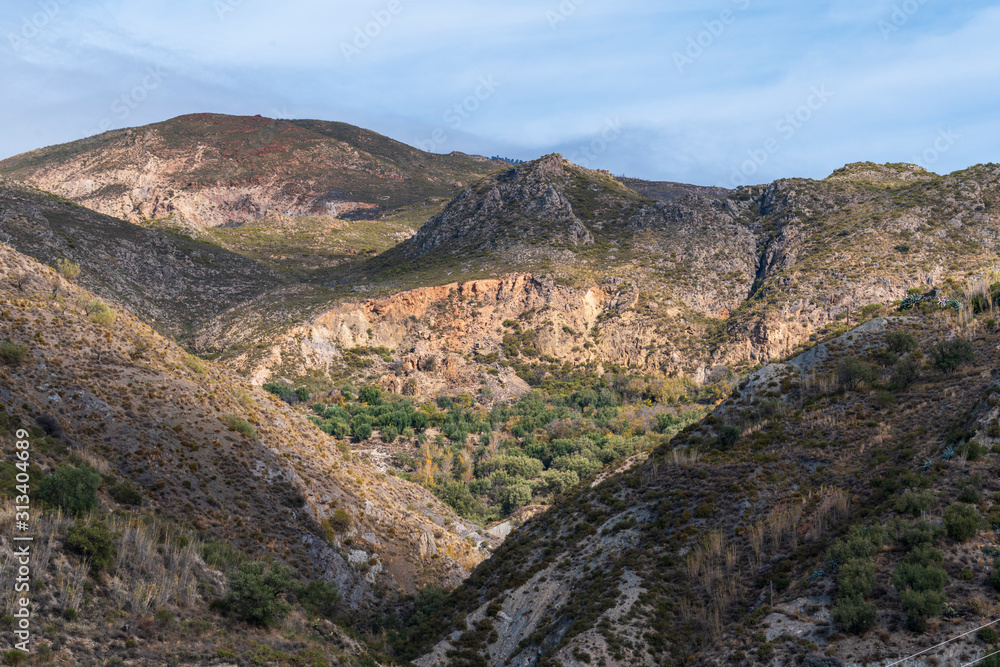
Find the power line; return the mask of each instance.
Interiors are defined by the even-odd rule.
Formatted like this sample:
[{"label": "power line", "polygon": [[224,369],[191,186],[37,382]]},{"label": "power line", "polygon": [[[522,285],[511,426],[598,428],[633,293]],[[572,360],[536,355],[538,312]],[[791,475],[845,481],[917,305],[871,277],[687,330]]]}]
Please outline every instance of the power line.
[{"label": "power line", "polygon": [[[896,662],[890,663],[884,667],[893,667],[906,661],[934,650],[968,635],[976,632],[979,630],[1000,622],[1000,618],[991,622],[957,636],[917,653],[911,655]],[[974,664],[980,660],[990,656],[985,656],[978,659],[972,663],[967,663],[970,665]]]}]

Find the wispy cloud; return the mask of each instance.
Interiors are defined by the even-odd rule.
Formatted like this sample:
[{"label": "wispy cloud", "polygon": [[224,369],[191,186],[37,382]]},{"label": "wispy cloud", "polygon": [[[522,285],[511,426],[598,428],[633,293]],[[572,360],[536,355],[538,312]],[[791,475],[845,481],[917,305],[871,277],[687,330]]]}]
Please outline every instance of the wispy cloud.
[{"label": "wispy cloud", "polygon": [[[976,140],[958,141],[933,165],[940,172],[997,159],[1000,149],[1000,120],[995,120],[1000,69],[1000,9],[992,2],[945,3],[911,0],[900,20],[901,0],[831,0],[818,8],[768,0],[685,1],[666,4],[644,0],[600,3],[589,0],[510,0],[500,5],[441,0],[292,1],[280,4],[254,0],[156,0],[140,4],[123,0],[39,0],[0,7],[0,57],[5,97],[0,119],[8,130],[0,139],[2,156],[77,138],[109,121],[115,127],[157,121],[185,112],[275,113],[353,122],[416,145],[442,126],[448,106],[464,99],[482,76],[494,77],[503,86],[434,148],[439,151],[496,152],[528,158],[559,149],[568,156],[600,141],[609,118],[621,123],[621,134],[591,158],[594,166],[639,177],[729,185],[734,165],[777,133],[777,123],[800,105],[812,86],[827,85],[838,94],[759,167],[751,181],[795,175],[822,177],[845,162],[857,160],[910,160],[943,128]],[[27,18],[57,2],[58,11],[28,39],[16,40]],[[708,29],[698,59],[679,72],[673,55]],[[154,89],[138,91],[151,66],[169,74]],[[134,92],[143,99],[123,117],[111,105]],[[369,41],[352,58],[345,57],[344,45],[353,45],[360,31]],[[721,33],[716,23],[733,11]],[[883,21],[896,27],[886,39]]]}]

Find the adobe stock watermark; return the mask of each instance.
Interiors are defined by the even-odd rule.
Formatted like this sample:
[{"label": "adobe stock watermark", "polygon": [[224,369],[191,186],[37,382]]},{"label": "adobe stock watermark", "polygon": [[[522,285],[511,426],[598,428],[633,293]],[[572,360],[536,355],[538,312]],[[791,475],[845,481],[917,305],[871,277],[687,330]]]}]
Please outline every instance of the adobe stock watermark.
[{"label": "adobe stock watermark", "polygon": [[224,21],[227,15],[233,12],[242,5],[244,0],[214,0],[213,7],[220,21]]},{"label": "adobe stock watermark", "polygon": [[[483,103],[490,99],[502,83],[495,80],[493,75],[479,77],[478,84],[472,94],[448,108],[443,114],[442,118],[445,124],[454,131],[461,129],[465,122],[480,109]],[[417,147],[426,152],[431,152],[448,141],[449,137],[447,130],[443,125],[435,128],[427,139],[417,142]]]},{"label": "adobe stock watermark", "polygon": [[750,8],[751,0],[730,0],[737,10],[727,8],[721,11],[717,18],[703,22],[704,29],[688,37],[686,47],[681,51],[674,51],[673,59],[678,72],[683,74],[686,68],[691,65],[718,41],[729,26],[736,22],[739,13]]},{"label": "adobe stock watermark", "polygon": [[[155,91],[169,75],[160,65],[146,67],[146,74],[133,87],[114,99],[110,105],[110,111],[119,122],[125,122],[134,110],[140,106],[149,96],[151,92]],[[115,122],[111,117],[106,117],[100,121],[97,129],[91,132],[92,135],[106,132],[114,126]]]},{"label": "adobe stock watermark", "polygon": [[606,119],[601,132],[588,144],[579,146],[569,158],[571,162],[587,168],[592,168],[600,155],[607,151],[612,144],[623,136],[624,132],[620,117]]},{"label": "adobe stock watermark", "polygon": [[824,85],[812,86],[804,103],[777,121],[774,127],[779,136],[772,136],[765,140],[760,148],[748,150],[748,158],[734,170],[731,176],[732,187],[743,184],[745,180],[757,174],[773,155],[779,152],[782,146],[793,138],[797,132],[814,118],[816,113],[822,109],[835,94]]},{"label": "adobe stock watermark", "polygon": [[562,0],[556,8],[547,10],[544,16],[548,22],[551,29],[554,30],[560,25],[568,21],[587,0]]},{"label": "adobe stock watermark", "polygon": [[61,12],[62,8],[70,4],[73,0],[40,0],[37,4],[38,11],[22,16],[18,31],[10,31],[7,36],[9,45],[14,53],[18,53],[30,41],[43,32],[45,28],[58,18]]},{"label": "adobe stock watermark", "polygon": [[884,40],[888,41],[890,37],[893,33],[897,32],[910,21],[929,0],[905,0],[898,4],[894,4],[891,12],[887,18],[880,19],[877,24]]},{"label": "adobe stock watermark", "polygon": [[961,137],[950,128],[940,130],[933,142],[918,155],[912,158],[912,163],[928,169],[933,165],[946,153],[954,146]]},{"label": "adobe stock watermark", "polygon": [[371,45],[404,9],[401,0],[390,0],[384,9],[371,12],[372,20],[367,22],[362,26],[356,26],[353,35],[353,40],[349,42],[342,42],[340,46],[345,59],[349,63]]}]

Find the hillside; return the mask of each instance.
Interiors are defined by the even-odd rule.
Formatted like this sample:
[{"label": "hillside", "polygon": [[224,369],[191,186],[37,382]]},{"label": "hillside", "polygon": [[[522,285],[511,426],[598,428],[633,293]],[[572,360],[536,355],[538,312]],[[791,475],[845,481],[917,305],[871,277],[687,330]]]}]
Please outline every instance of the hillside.
[{"label": "hillside", "polygon": [[[606,372],[724,385],[752,366],[785,357],[888,309],[910,291],[953,286],[994,267],[1000,228],[997,166],[984,165],[943,177],[906,165],[851,164],[823,181],[796,179],[734,191],[724,198],[687,193],[655,202],[601,173],[582,169],[554,155],[495,174],[466,190],[401,244],[332,278],[337,305],[314,303],[304,322],[281,337],[261,340],[243,319],[219,318],[199,344],[225,339],[241,342],[233,362],[263,380],[273,375],[311,382],[337,381],[354,375],[344,352],[356,347],[386,347],[393,355],[363,370],[394,392],[409,384],[419,393],[488,389],[497,396],[523,392],[525,387],[581,387]],[[430,373],[421,360],[432,358],[449,362]],[[357,292],[375,292],[377,296],[358,299]]]},{"label": "hillside", "polygon": [[92,291],[126,308],[164,332],[180,337],[189,333],[235,304],[249,300],[283,284],[283,279],[267,267],[211,244],[200,242],[186,235],[143,228],[84,208],[67,200],[4,178],[0,183],[0,241],[53,267],[58,260],[71,260],[80,266],[80,283]]},{"label": "hillside", "polygon": [[[163,551],[141,570],[127,558],[85,585],[86,599],[76,592],[88,567],[66,544],[73,522],[54,510],[61,501],[42,494],[32,498],[38,529],[46,531],[50,566],[37,571],[36,640],[63,647],[64,664],[90,664],[80,656],[126,657],[164,665],[180,656],[172,645],[182,627],[167,629],[152,624],[124,645],[120,633],[101,619],[119,609],[135,624],[162,608],[163,616],[201,623],[203,650],[251,651],[253,642],[274,642],[266,632],[228,641],[213,628],[240,627],[207,606],[226,593],[226,572],[240,559],[273,559],[290,565],[298,579],[335,582],[342,600],[336,613],[364,617],[377,605],[427,585],[456,585],[497,543],[463,521],[423,488],[373,470],[283,402],[244,382],[229,369],[195,358],[130,315],[116,311],[45,266],[5,246],[0,247],[0,435],[4,440],[3,493],[14,499],[15,431],[30,426],[32,488],[39,494],[61,465],[98,471],[99,505],[83,517],[84,526],[111,524],[119,553],[131,554],[132,540],[154,550],[159,529],[179,553]],[[182,558],[190,587],[157,579],[156,567],[171,569],[171,558]],[[4,573],[13,573],[11,550],[4,548]],[[13,597],[4,597],[5,614],[13,611]],[[12,504],[8,503],[4,520],[12,527]],[[320,641],[322,651],[337,652]]]},{"label": "hillside", "polygon": [[432,198],[449,198],[468,184],[503,165],[490,160],[461,154],[439,155],[422,152],[376,133],[341,123],[313,120],[275,120],[259,116],[247,117],[206,114],[188,115],[141,127],[116,130],[66,144],[40,149],[0,161],[0,173],[63,197],[104,214],[135,223],[169,217],[202,227],[230,226],[252,222],[267,214],[373,219],[383,213]]},{"label": "hillside", "polygon": [[[932,302],[914,316],[874,320],[783,364],[768,366],[746,380],[709,418],[688,428],[634,469],[568,491],[550,510],[524,525],[440,607],[451,619],[444,628],[416,628],[404,653],[419,665],[743,664],[816,665],[869,664],[907,656],[976,628],[994,618],[996,535],[999,489],[995,476],[999,360],[995,346],[996,321],[991,307],[974,319],[968,305],[956,312]],[[928,654],[929,664],[960,664],[989,652],[997,634],[973,634]]]}]

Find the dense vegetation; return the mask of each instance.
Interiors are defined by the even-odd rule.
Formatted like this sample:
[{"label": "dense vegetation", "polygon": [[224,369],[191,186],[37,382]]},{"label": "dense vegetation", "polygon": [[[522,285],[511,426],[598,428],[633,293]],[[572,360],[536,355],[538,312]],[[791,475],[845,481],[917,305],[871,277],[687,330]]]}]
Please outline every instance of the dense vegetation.
[{"label": "dense vegetation", "polygon": [[[530,504],[551,504],[556,496],[594,476],[606,466],[644,452],[703,416],[708,406],[690,402],[692,395],[657,393],[662,402],[653,403],[651,382],[630,376],[607,375],[594,388],[562,393],[531,392],[512,403],[497,403],[488,408],[469,395],[445,396],[417,405],[410,399],[384,395],[380,388],[366,385],[357,391],[349,384],[337,392],[335,401],[314,403],[309,419],[332,438],[368,441],[378,429],[381,440],[395,449],[396,475],[426,486],[463,517],[480,524],[499,520]],[[287,400],[297,400],[304,396],[276,382],[264,387]],[[710,392],[691,392],[707,403],[711,400]]]}]

